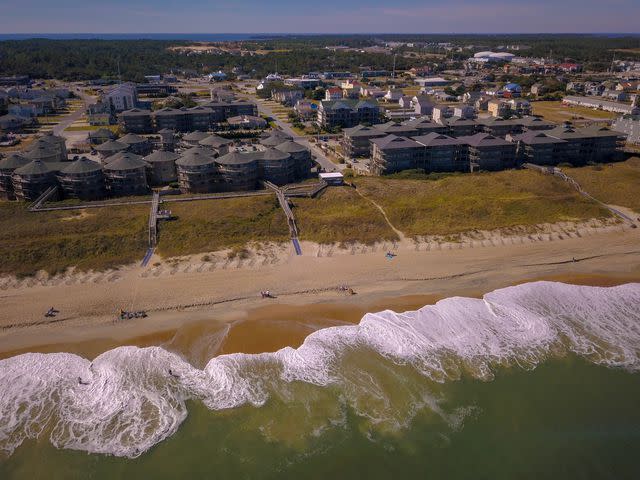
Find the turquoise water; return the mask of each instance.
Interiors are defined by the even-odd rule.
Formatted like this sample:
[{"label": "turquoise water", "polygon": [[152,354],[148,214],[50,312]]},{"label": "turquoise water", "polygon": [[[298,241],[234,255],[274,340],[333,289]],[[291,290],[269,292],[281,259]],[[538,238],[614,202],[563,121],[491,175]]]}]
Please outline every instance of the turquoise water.
[{"label": "turquoise water", "polygon": [[543,282],[495,291],[481,299],[452,298],[415,312],[367,314],[358,326],[337,327],[312,333],[300,348],[259,355],[230,354],[213,358],[202,371],[162,348],[121,347],[104,353],[92,362],[70,354],[26,355],[0,361],[0,447],[6,452],[0,461],[0,478],[262,478],[551,478],[640,478],[637,455],[640,451],[640,283],[610,288],[581,287]]}]

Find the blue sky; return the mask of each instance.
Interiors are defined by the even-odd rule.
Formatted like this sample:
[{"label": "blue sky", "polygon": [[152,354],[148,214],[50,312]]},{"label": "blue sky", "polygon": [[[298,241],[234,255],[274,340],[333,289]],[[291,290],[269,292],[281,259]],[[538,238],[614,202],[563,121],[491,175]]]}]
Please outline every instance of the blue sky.
[{"label": "blue sky", "polygon": [[514,32],[530,33],[557,32],[640,32],[640,0],[356,0],[235,0],[185,0],[181,2],[163,0],[0,0],[0,33],[254,33],[362,33],[385,32],[391,33]]}]

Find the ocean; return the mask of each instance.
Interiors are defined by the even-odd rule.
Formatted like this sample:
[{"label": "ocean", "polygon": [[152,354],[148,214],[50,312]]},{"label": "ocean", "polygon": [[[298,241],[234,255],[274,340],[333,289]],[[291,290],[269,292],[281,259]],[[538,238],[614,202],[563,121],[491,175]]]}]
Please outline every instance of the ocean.
[{"label": "ocean", "polygon": [[[544,478],[640,478],[640,467],[635,456],[640,448],[640,283],[607,288],[537,282],[497,290],[478,298],[452,297],[411,312],[397,313],[390,310],[366,314],[358,325],[340,325],[315,331],[297,348],[287,347],[271,353],[235,353],[215,355],[202,365],[189,355],[158,346],[145,348],[125,346],[109,350],[90,360],[68,353],[18,355],[0,362],[0,478],[170,478],[448,478],[459,479]],[[215,334],[205,340],[219,346],[223,339]]]},{"label": "ocean", "polygon": [[0,41],[9,40],[43,39],[60,40],[89,40],[93,39],[106,40],[176,40],[208,42],[244,41],[246,40],[270,38],[283,35],[284,34],[252,33],[234,33],[218,34],[196,33],[40,33],[6,34],[0,33]]}]

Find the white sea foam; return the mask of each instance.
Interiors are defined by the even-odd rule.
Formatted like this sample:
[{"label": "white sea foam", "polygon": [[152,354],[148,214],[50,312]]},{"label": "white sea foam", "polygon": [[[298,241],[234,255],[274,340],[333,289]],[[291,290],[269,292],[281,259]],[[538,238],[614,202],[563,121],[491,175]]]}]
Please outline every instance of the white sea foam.
[{"label": "white sea foam", "polygon": [[[176,355],[160,348],[120,347],[100,355],[92,362],[71,354],[26,354],[0,361],[0,450],[10,453],[26,439],[38,437],[46,429],[54,446],[135,458],[175,432],[187,414],[186,399],[198,399],[211,409],[226,409],[248,404],[260,407],[275,393],[291,402],[299,401],[287,388],[295,382],[338,389],[340,396],[361,415],[376,423],[390,417],[400,426],[420,408],[427,407],[445,420],[455,417],[439,409],[437,399],[411,379],[402,380],[384,364],[410,366],[422,375],[438,383],[457,379],[464,374],[488,381],[499,364],[533,368],[550,355],[575,353],[594,363],[637,371],[640,367],[640,283],[609,288],[581,287],[549,282],[539,282],[498,290],[478,299],[453,297],[413,312],[398,313],[387,311],[366,314],[359,325],[327,328],[311,334],[298,349],[285,348],[277,352],[257,355],[233,354],[212,358],[203,370],[196,369]],[[359,356],[367,361],[351,361]],[[372,361],[380,367],[370,369]]]}]

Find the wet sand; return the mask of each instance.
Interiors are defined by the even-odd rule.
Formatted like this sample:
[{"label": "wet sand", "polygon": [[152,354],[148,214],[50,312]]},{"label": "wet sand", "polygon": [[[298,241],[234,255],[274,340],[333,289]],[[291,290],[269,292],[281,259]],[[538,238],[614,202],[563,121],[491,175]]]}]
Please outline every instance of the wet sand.
[{"label": "wet sand", "polygon": [[[21,348],[0,350],[0,359],[28,352],[50,353],[57,352],[73,353],[91,359],[108,350],[125,345],[134,345],[140,347],[159,346],[179,354],[195,366],[201,368],[215,355],[240,352],[247,353],[271,352],[288,346],[299,347],[308,335],[319,329],[348,324],[357,324],[366,313],[389,309],[397,311],[415,310],[435,303],[445,297],[454,295],[453,291],[450,295],[409,295],[393,296],[376,299],[355,296],[341,301],[318,303],[317,299],[307,298],[308,303],[294,305],[281,303],[238,310],[220,316],[210,312],[183,312],[181,320],[175,328],[161,329],[145,334],[139,334],[134,330],[120,328],[127,325],[114,325],[108,331],[101,327],[83,329],[74,341],[46,342],[51,336],[35,335]],[[640,271],[630,275],[601,275],[595,274],[551,275],[523,280],[514,284],[543,280],[583,285],[608,287],[626,283],[640,281]],[[466,290],[455,295],[480,298],[487,291],[481,290]],[[64,326],[59,333],[65,336],[69,335]]]},{"label": "wet sand", "polygon": [[[120,345],[163,345],[199,363],[218,353],[273,351],[288,345],[295,346],[314,330],[347,322],[358,322],[365,313],[389,309],[400,311],[412,310],[449,296],[478,296],[498,288],[540,279],[606,286],[640,280],[640,228],[620,228],[587,237],[568,237],[562,240],[464,248],[452,245],[436,250],[420,250],[408,242],[332,251],[331,255],[317,256],[323,247],[303,242],[303,256],[293,256],[290,246],[285,246],[266,264],[252,261],[203,267],[201,255],[177,260],[180,264],[167,273],[154,275],[164,267],[148,267],[130,266],[111,273],[96,275],[94,280],[77,283],[72,273],[64,283],[54,284],[31,282],[0,290],[0,358],[28,351],[48,352],[67,351],[90,357]],[[122,321],[117,320],[119,308],[148,311],[149,317]],[[61,312],[53,319],[45,319],[42,314],[53,305]],[[262,300],[259,291],[270,289],[278,298]],[[340,284],[355,289],[356,295],[350,295],[339,289]],[[398,256],[389,261],[383,254],[391,248]]]}]

